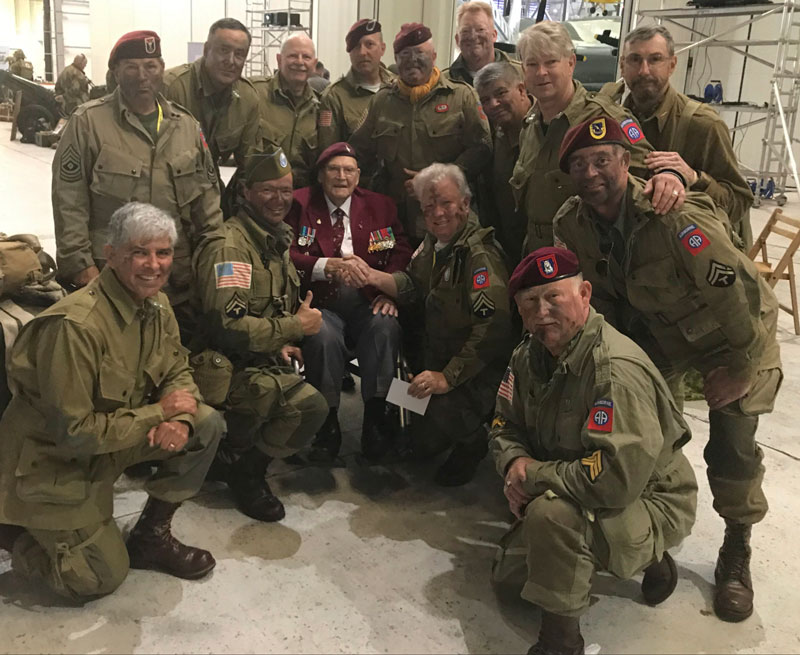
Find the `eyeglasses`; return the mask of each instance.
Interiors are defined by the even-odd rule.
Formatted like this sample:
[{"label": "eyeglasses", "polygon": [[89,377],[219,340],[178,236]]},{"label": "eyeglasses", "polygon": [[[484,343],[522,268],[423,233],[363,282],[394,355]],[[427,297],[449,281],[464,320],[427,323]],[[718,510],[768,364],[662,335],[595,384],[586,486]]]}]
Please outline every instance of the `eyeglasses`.
[{"label": "eyeglasses", "polygon": [[637,68],[641,67],[642,63],[646,61],[649,68],[657,67],[660,66],[670,59],[659,53],[646,56],[648,57],[643,57],[638,54],[632,53],[624,57],[626,65]]}]

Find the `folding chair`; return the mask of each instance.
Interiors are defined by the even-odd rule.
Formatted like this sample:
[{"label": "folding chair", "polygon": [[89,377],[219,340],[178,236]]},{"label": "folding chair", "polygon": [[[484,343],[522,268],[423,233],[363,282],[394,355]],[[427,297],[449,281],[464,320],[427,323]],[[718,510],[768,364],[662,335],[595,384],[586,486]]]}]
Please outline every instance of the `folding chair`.
[{"label": "folding chair", "polygon": [[[764,277],[770,287],[774,288],[779,280],[785,280],[789,281],[791,307],[779,303],[780,308],[793,316],[795,333],[800,336],[800,313],[798,309],[798,304],[796,282],[793,258],[800,244],[800,220],[783,215],[782,209],[776,208],[773,212],[764,228],[747,255],[753,260],[760,275]],[[780,259],[773,265],[768,256],[767,241],[770,234],[776,234],[788,240],[789,243]],[[756,260],[760,252],[761,260]],[[773,242],[772,247],[778,247]]]}]

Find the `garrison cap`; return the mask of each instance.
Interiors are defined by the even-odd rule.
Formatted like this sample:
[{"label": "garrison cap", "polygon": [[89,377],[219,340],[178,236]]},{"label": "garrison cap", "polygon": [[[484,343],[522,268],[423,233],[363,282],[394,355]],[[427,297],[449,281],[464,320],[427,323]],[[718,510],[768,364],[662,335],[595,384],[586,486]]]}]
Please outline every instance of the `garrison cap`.
[{"label": "garrison cap", "polygon": [[421,44],[432,38],[432,32],[428,27],[421,23],[413,22],[415,23],[406,23],[402,25],[400,30],[396,36],[393,45],[394,53],[396,54],[408,47]]},{"label": "garrison cap", "polygon": [[350,52],[357,47],[362,37],[370,34],[379,33],[382,31],[381,23],[374,19],[363,18],[353,24],[347,33],[345,38],[346,48],[346,52]]},{"label": "garrison cap", "polygon": [[[604,116],[588,120],[569,129],[563,139],[559,154],[559,168],[566,173],[570,172],[568,158],[576,150],[592,146],[616,144],[628,147],[631,142],[617,121],[607,116]],[[630,121],[634,126],[634,122]]]},{"label": "garrison cap", "polygon": [[154,58],[161,58],[160,38],[155,31],[140,30],[126,33],[118,40],[112,49],[109,58],[108,67],[111,68],[116,64],[119,59]]},{"label": "garrison cap", "polygon": [[566,249],[558,247],[544,247],[536,250],[529,254],[518,264],[510,278],[508,287],[510,296],[513,299],[517,292],[527,288],[544,285],[555,281],[575,276],[581,272],[577,256],[572,252]]},{"label": "garrison cap", "polygon": [[248,187],[255,183],[279,179],[292,172],[291,166],[283,150],[279,147],[270,152],[253,154],[247,157],[245,163],[245,182]]},{"label": "garrison cap", "polygon": [[351,157],[357,161],[357,158],[355,150],[349,143],[343,142],[337,142],[325,149],[319,156],[316,162],[317,169],[321,167],[331,159],[337,156],[347,156]]}]

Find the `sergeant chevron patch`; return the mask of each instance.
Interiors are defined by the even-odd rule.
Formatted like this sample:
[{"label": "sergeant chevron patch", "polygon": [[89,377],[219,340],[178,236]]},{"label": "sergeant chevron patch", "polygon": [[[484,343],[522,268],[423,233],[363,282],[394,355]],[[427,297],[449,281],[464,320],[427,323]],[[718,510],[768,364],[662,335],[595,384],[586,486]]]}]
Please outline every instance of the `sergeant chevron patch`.
[{"label": "sergeant chevron patch", "polygon": [[243,317],[246,313],[247,309],[247,305],[237,292],[233,296],[225,306],[225,312],[228,317],[237,319]]},{"label": "sergeant chevron patch", "polygon": [[472,306],[473,312],[477,317],[484,319],[491,317],[495,312],[495,303],[488,297],[484,291],[481,291]]},{"label": "sergeant chevron patch", "polygon": [[591,456],[582,458],[580,462],[587,476],[593,484],[597,478],[603,471],[602,451],[597,450]]},{"label": "sergeant chevron patch", "polygon": [[80,181],[82,176],[81,169],[81,159],[80,155],[74,146],[70,143],[66,148],[62,154],[60,160],[60,179],[65,182],[72,183]]},{"label": "sergeant chevron patch", "polygon": [[709,269],[707,276],[707,280],[711,286],[718,287],[729,287],[735,282],[736,278],[735,270],[731,267],[725,264],[712,260]]}]

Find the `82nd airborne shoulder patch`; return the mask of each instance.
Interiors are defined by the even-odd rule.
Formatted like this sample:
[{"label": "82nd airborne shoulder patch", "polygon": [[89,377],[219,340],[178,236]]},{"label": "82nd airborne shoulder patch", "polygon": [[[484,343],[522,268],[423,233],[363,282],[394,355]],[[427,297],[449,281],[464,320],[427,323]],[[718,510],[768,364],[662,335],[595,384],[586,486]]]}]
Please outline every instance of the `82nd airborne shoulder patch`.
[{"label": "82nd airborne shoulder patch", "polygon": [[620,123],[620,127],[631,144],[633,144],[643,139],[644,135],[641,129],[633,119],[629,118],[624,120]]},{"label": "82nd airborne shoulder patch", "polygon": [[613,401],[605,399],[597,399],[589,414],[588,429],[603,432],[612,432],[613,426]]},{"label": "82nd airborne shoulder patch", "polygon": [[695,256],[701,252],[710,245],[710,241],[702,231],[696,224],[692,223],[680,230],[677,235],[678,238],[689,253]]}]

